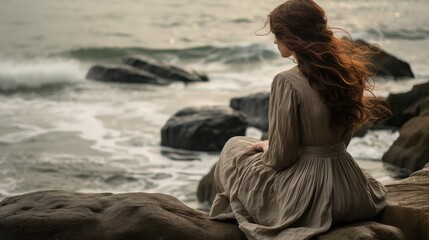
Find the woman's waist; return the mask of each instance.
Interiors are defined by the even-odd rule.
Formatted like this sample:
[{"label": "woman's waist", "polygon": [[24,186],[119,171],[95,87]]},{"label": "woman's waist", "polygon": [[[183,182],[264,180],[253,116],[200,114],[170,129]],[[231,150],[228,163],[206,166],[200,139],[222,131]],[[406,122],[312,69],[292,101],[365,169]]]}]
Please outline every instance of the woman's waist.
[{"label": "woman's waist", "polygon": [[341,142],[337,143],[331,144],[318,145],[314,145],[300,146],[299,150],[299,154],[302,155],[311,155],[319,157],[329,157],[347,153],[347,149],[345,144],[343,143],[345,142]]}]

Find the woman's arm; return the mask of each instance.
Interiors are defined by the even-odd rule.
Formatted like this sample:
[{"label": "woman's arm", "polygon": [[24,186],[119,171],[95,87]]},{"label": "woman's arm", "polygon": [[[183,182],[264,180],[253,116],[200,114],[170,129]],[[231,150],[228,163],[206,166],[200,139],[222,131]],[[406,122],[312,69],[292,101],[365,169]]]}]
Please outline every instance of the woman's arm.
[{"label": "woman's arm", "polygon": [[268,133],[269,145],[267,149],[262,156],[262,160],[264,164],[279,171],[289,167],[297,160],[299,145],[299,106],[300,102],[298,94],[291,82],[282,75],[277,75],[273,81],[271,90],[269,108],[269,129]]}]

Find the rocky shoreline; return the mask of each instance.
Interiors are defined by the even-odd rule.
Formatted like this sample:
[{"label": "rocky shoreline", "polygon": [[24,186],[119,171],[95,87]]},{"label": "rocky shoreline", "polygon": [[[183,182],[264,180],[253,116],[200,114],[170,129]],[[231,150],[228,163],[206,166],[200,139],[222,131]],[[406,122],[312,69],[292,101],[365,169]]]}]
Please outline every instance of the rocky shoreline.
[{"label": "rocky shoreline", "polygon": [[[0,202],[0,239],[5,240],[27,239],[38,240],[74,240],[81,239],[90,240],[97,239],[110,240],[125,239],[129,240],[152,239],[175,240],[179,239],[232,240],[242,240],[246,239],[235,222],[223,222],[208,220],[208,214],[188,207],[174,197],[162,194],[134,193],[114,194],[110,193],[90,194],[61,191],[41,191],[8,198]],[[377,239],[382,240],[429,239],[429,183],[429,163],[423,169],[414,173],[408,178],[390,183],[386,185],[389,192],[386,208],[380,215],[370,221],[356,222],[340,226],[335,226],[326,233],[315,238],[319,240],[340,240]]]},{"label": "rocky shoreline", "polygon": [[[106,193],[92,194],[54,190],[34,192],[7,198],[0,202],[0,240],[51,240],[58,239],[65,240],[162,239],[246,240],[235,222],[209,221],[207,213],[190,208],[174,197],[162,194],[138,193],[128,193],[118,194]],[[386,209],[374,219],[334,227],[314,239],[319,240],[333,240],[384,239],[388,240],[419,239],[429,239],[429,131],[429,83],[418,85],[407,93],[389,95],[388,100],[393,108],[393,118],[377,123],[376,127],[397,129],[401,127],[400,136],[384,156],[383,161],[414,172],[407,178],[386,184],[389,193]],[[231,99],[230,107],[216,108],[183,109],[170,118],[162,130],[162,145],[180,149],[199,151],[220,151],[227,139],[236,135],[244,135],[247,126],[253,126],[265,132],[268,128],[267,120],[269,93],[259,93],[248,96]],[[189,82],[208,81],[207,76],[193,71],[188,71],[142,58],[125,58],[120,66],[96,65],[86,75],[90,79],[109,82],[134,83],[165,85],[174,81]],[[380,75],[396,78],[414,77],[408,64],[380,50],[379,54],[373,60]],[[198,201],[211,203],[215,194],[212,169],[201,181],[198,188]],[[201,141],[203,135],[207,141]]]}]

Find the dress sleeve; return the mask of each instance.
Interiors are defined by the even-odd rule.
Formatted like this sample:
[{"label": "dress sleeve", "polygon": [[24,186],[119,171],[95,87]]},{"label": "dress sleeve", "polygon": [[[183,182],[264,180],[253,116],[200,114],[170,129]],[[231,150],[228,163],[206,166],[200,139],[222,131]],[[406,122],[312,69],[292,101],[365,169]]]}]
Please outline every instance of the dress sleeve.
[{"label": "dress sleeve", "polygon": [[285,76],[277,75],[272,82],[269,104],[269,112],[268,116],[269,124],[268,136],[269,144],[268,149],[262,154],[262,162],[266,165],[278,171],[280,171],[291,166],[296,161],[299,148],[299,103],[300,103],[298,94],[296,90]]}]

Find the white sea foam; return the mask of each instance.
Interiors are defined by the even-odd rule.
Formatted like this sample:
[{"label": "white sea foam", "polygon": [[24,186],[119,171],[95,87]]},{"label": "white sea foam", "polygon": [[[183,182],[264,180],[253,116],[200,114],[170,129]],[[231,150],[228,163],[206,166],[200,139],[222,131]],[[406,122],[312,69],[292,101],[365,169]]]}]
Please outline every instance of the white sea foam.
[{"label": "white sea foam", "polygon": [[14,92],[22,90],[33,90],[40,89],[42,90],[47,87],[61,87],[66,85],[75,84],[84,78],[84,72],[79,63],[75,60],[53,59],[39,59],[19,61],[15,60],[8,60],[0,59],[0,92]]},{"label": "white sea foam", "polygon": [[370,131],[363,137],[358,137],[352,138],[349,145],[348,150],[352,156],[356,159],[371,160],[381,160],[382,156],[399,136],[399,132],[393,132],[386,130],[378,130],[374,131]]},{"label": "white sea foam", "polygon": [[4,144],[8,144],[20,142],[24,140],[47,132],[46,130],[38,127],[37,126],[27,125],[16,124],[15,126],[21,129],[21,131],[15,132],[0,136],[0,143]]}]

